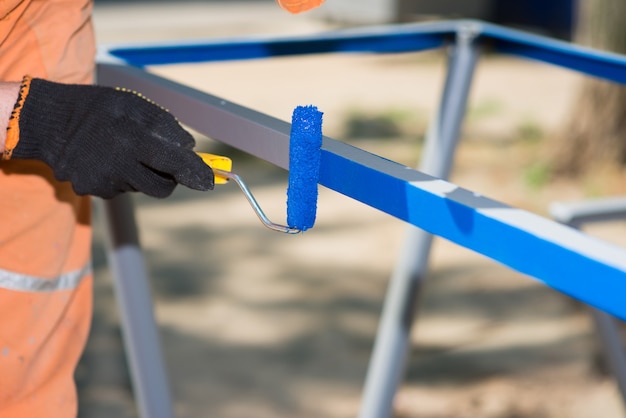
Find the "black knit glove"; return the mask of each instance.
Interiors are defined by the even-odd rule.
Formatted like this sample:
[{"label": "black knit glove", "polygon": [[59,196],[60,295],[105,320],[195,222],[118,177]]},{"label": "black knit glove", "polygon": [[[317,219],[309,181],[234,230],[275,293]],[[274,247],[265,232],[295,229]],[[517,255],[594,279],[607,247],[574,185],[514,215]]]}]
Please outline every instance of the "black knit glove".
[{"label": "black knit glove", "polygon": [[139,191],[154,197],[165,197],[171,194],[178,183],[199,190],[212,190],[214,181],[213,172],[192,149],[196,145],[193,137],[183,129],[173,115],[154,103],[139,95],[129,91],[97,86],[60,84],[26,77],[7,132],[7,143],[3,158],[30,159],[41,160],[50,166],[58,180],[71,182],[76,193],[80,195],[93,195],[108,199],[122,192]]}]

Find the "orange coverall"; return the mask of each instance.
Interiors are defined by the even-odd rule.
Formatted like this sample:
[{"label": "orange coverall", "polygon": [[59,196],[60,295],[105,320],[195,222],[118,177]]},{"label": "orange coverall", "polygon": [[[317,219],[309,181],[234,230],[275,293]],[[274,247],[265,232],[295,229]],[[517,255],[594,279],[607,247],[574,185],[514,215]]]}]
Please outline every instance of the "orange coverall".
[{"label": "orange coverall", "polygon": [[[92,282],[90,260],[91,239],[89,198],[75,195],[70,184],[55,181],[51,171],[44,163],[25,160],[10,160],[0,162],[0,348],[0,417],[76,417],[77,401],[74,379],[74,370],[86,343],[92,313]],[[91,83],[94,69],[95,45],[91,20],[92,4],[90,0],[0,0],[0,81],[20,81],[25,74],[60,82]]]},{"label": "orange coverall", "polygon": [[[42,162],[12,159],[0,163],[0,343],[0,417],[23,418],[63,418],[77,416],[77,400],[74,379],[74,370],[87,340],[92,310],[92,275],[90,263],[91,234],[89,198],[75,195],[70,184],[57,182],[49,168]],[[24,74],[64,83],[92,83],[94,68],[95,45],[91,19],[92,0],[0,0],[0,81],[21,81]],[[320,5],[323,0],[278,0],[282,7],[294,13],[304,11]]]}]

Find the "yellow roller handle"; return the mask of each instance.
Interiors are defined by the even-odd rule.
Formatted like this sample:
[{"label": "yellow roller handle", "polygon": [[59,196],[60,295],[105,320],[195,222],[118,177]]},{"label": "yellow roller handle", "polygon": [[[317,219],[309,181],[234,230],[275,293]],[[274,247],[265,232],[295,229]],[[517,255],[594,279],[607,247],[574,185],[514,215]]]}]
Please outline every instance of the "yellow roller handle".
[{"label": "yellow roller handle", "polygon": [[[213,154],[206,153],[202,153],[198,152],[197,154],[202,158],[205,163],[212,168],[221,170],[229,173],[232,169],[232,161],[230,158]],[[217,174],[215,176],[215,184],[224,184],[228,182],[228,178]]]}]

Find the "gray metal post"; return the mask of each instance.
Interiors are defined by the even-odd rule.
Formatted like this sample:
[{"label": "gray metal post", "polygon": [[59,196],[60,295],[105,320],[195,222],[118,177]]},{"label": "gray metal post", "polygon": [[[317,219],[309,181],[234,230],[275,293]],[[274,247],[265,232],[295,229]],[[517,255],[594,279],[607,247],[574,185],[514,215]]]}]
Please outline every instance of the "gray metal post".
[{"label": "gray metal post", "polygon": [[607,367],[616,380],[617,386],[620,392],[623,404],[626,404],[626,353],[621,335],[618,319],[612,316],[607,313],[589,306],[590,313],[592,317],[599,340],[607,362]]},{"label": "gray metal post", "polygon": [[153,312],[151,293],[143,255],[140,246],[131,195],[124,194],[103,203],[104,220],[108,248],[107,253],[120,313],[123,338],[139,415],[144,418],[173,418],[173,408],[164,361],[162,355],[159,335]]},{"label": "gray metal post", "polygon": [[[383,310],[366,379],[359,418],[382,418],[391,416],[394,396],[404,373],[405,364],[410,344],[410,333],[420,289],[427,267],[432,240],[432,236],[420,229],[410,226],[407,232],[403,248],[391,279],[384,303]],[[446,179],[449,175],[466,107],[471,83],[478,55],[476,40],[477,28],[470,24],[459,28],[455,44],[450,49],[447,75],[439,109],[430,127],[420,166],[420,170],[437,177]]]}]

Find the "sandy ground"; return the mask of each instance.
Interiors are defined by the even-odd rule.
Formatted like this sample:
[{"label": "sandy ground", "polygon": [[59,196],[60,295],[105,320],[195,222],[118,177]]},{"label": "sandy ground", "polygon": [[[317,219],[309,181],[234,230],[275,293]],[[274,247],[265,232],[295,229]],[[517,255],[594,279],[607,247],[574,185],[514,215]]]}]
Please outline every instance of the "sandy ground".
[{"label": "sandy ground", "polygon": [[[402,222],[326,189],[320,191],[317,227],[302,236],[286,236],[263,229],[235,186],[223,186],[208,195],[181,189],[166,201],[137,196],[138,217],[153,287],[155,304],[178,417],[270,418],[279,417],[356,417],[364,378],[386,288],[406,228]],[[588,315],[578,304],[532,280],[444,240],[435,240],[431,269],[412,336],[413,348],[395,405],[396,417],[481,417],[488,418],[625,417],[613,380],[597,373],[593,366],[595,341]],[[414,165],[419,157],[421,136],[440,94],[445,66],[443,53],[394,56],[321,56],[154,68],[156,72],[288,121],[294,105],[313,103],[325,112],[325,133],[338,139],[347,134],[345,121],[355,114],[399,114],[406,131],[394,138],[346,138],[356,145],[399,162]],[[535,130],[547,139],[562,121],[574,97],[577,75],[553,67],[501,57],[485,57],[479,66],[452,181],[502,201],[544,214],[550,200],[582,198],[593,185],[552,185],[538,189],[528,184],[527,171],[542,149],[536,142],[519,140],[522,131]],[[285,16],[270,3],[223,3],[103,5],[95,10],[99,41],[103,43],[266,34],[306,33],[333,28],[310,17]],[[77,374],[81,404],[80,417],[136,417],[120,339],[117,312],[104,257],[101,229],[95,231],[96,300],[93,332]],[[199,149],[231,154],[238,173],[245,179],[270,217],[279,221],[284,217],[286,172],[199,137]],[[624,224],[593,228],[593,233],[624,245]]]}]

